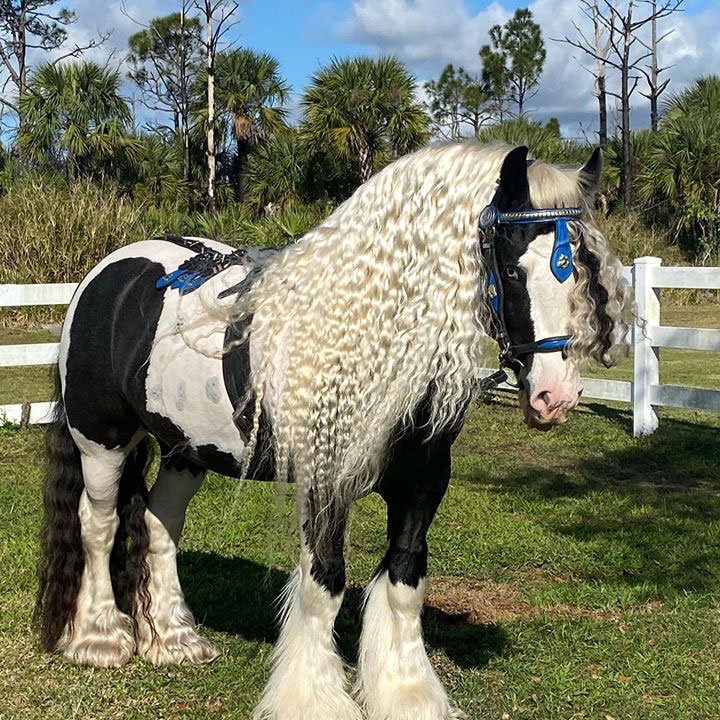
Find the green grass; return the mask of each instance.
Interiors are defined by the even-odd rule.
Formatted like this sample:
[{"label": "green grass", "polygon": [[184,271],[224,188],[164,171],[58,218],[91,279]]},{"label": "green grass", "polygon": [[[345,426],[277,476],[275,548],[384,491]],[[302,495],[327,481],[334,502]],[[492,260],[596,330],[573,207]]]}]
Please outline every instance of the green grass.
[{"label": "green grass", "polygon": [[[591,404],[580,409],[568,424],[544,435],[525,429],[513,402],[496,401],[476,408],[455,447],[452,485],[431,531],[431,593],[424,621],[430,656],[453,695],[473,720],[507,716],[515,720],[612,717],[625,720],[700,720],[720,717],[720,417],[698,414],[667,412],[655,436],[633,440],[629,411]],[[222,657],[209,667],[155,669],[137,660],[117,672],[70,667],[58,657],[41,653],[30,628],[42,470],[42,435],[39,429],[21,431],[5,428],[0,441],[0,718],[248,718],[266,677],[268,657],[275,634],[272,602],[294,563],[297,541],[291,527],[291,490],[278,502],[278,488],[212,476],[191,505],[179,568],[187,595],[206,633],[222,648]],[[359,587],[367,581],[383,550],[383,515],[380,501],[372,496],[356,506],[348,555],[352,589],[338,623],[342,651],[351,663],[357,654]]]},{"label": "green grass", "polygon": [[[648,438],[634,439],[629,407],[585,402],[567,424],[547,434],[525,429],[514,401],[503,398],[476,407],[455,447],[452,483],[429,535],[431,587],[424,623],[430,657],[447,687],[472,720],[607,720],[718,720],[720,712],[720,416],[664,410],[659,430]],[[0,719],[63,718],[249,718],[267,675],[267,662],[275,636],[273,601],[296,560],[297,540],[293,527],[292,490],[211,476],[191,506],[179,562],[187,597],[205,632],[223,651],[210,667],[155,669],[137,659],[119,671],[69,667],[59,657],[42,653],[31,630],[42,473],[42,431],[36,427],[24,431],[0,427]],[[359,589],[368,580],[384,549],[384,518],[379,498],[370,497],[355,506],[348,552],[351,589],[337,624],[341,650],[351,664],[356,659],[359,628]],[[27,376],[0,377],[3,398],[47,397],[46,368]],[[669,372],[717,388],[717,365],[687,357]],[[677,308],[663,322],[717,326],[717,309]],[[3,342],[23,342],[28,337],[3,335]],[[30,339],[48,341],[40,331]]]}]

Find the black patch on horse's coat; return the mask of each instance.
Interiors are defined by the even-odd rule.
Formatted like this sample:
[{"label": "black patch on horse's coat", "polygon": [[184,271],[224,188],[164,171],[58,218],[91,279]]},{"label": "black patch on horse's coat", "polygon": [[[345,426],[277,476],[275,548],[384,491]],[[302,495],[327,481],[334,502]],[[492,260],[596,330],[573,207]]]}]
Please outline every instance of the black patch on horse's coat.
[{"label": "black patch on horse's coat", "polygon": [[250,377],[251,368],[249,352],[249,343],[244,339],[244,335],[250,323],[251,319],[247,318],[240,322],[229,325],[225,332],[224,345],[226,349],[222,359],[222,368],[225,387],[232,406],[236,411],[234,418],[235,423],[242,434],[248,437],[252,429],[254,409],[254,398],[250,400],[244,408],[239,407],[245,397]]},{"label": "black patch on horse's coat", "polygon": [[[327,590],[334,597],[343,591],[346,583],[346,574],[344,554],[344,542],[347,519],[347,509],[344,516],[336,518],[327,518],[331,529],[328,535],[321,538],[316,535],[314,522],[307,520],[303,525],[303,532],[305,542],[312,552],[311,575],[315,581]],[[315,492],[311,488],[306,497],[306,515],[310,518],[316,518],[320,512],[333,512],[332,508],[321,507]]]},{"label": "black patch on horse's coat", "polygon": [[[531,314],[531,302],[527,287],[525,270],[518,265],[520,259],[526,252],[530,243],[538,234],[532,225],[518,227],[500,227],[496,232],[496,258],[503,288],[503,311],[508,334],[512,345],[518,345],[532,342],[536,339],[534,325]],[[529,373],[533,355],[527,355],[520,358]],[[508,277],[507,270],[510,266],[517,269],[518,279]]]},{"label": "black patch on horse's coat", "polygon": [[[245,341],[244,336],[247,328],[251,322],[251,318],[245,318],[243,321],[229,325],[226,331],[224,340],[226,351],[223,356],[222,365],[225,388],[232,406],[235,410],[234,417],[235,425],[244,437],[249,437],[252,431],[255,403],[254,396],[246,398],[250,381],[251,365],[250,361],[249,342]],[[260,415],[256,448],[247,470],[248,477],[257,480],[269,481],[274,479],[276,466],[272,444],[270,421],[263,407]]]},{"label": "black patch on horse's coat", "polygon": [[426,577],[428,550],[426,536],[439,505],[448,487],[451,467],[450,450],[456,434],[445,434],[428,441],[419,433],[413,432],[399,439],[392,448],[389,462],[378,486],[378,492],[386,502],[388,513],[387,525],[388,549],[377,572],[387,571],[392,584],[400,582],[415,588],[422,577]]},{"label": "black patch on horse's coat", "polygon": [[147,363],[163,305],[163,294],[155,289],[155,281],[165,273],[163,265],[144,258],[126,258],[110,264],[88,283],[78,298],[70,330],[64,397],[69,424],[87,438],[108,448],[123,447],[129,443],[140,425],[138,410],[146,407],[145,386]]},{"label": "black patch on horse's coat", "polygon": [[[462,427],[460,420],[437,436],[428,439],[427,435],[432,389],[418,407],[410,427],[399,427],[389,448],[387,464],[376,487],[377,491],[386,502],[388,513],[387,527],[388,549],[375,574],[387,571],[392,584],[401,583],[417,588],[419,581],[427,575],[428,549],[426,535],[441,501],[448,489],[451,467],[450,449]],[[461,411],[457,417],[464,418],[465,412]]]}]

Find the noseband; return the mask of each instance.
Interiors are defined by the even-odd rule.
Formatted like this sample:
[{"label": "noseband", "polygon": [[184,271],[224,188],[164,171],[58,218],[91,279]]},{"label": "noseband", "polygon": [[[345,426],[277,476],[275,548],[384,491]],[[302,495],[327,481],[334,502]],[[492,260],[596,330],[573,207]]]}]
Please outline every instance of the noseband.
[{"label": "noseband", "polygon": [[501,369],[479,382],[481,390],[488,390],[507,380],[508,376],[504,368],[510,368],[517,374],[525,367],[521,358],[526,355],[537,353],[564,352],[570,341],[569,335],[547,337],[536,341],[515,345],[511,343],[504,315],[502,278],[498,267],[496,251],[496,233],[498,225],[521,225],[544,224],[551,222],[555,223],[555,238],[550,260],[550,270],[559,283],[563,283],[573,274],[573,258],[568,225],[568,221],[581,219],[583,208],[551,208],[510,212],[500,212],[493,201],[480,212],[478,230],[483,259],[488,270],[488,291],[492,316],[492,333],[499,346],[499,362]]}]

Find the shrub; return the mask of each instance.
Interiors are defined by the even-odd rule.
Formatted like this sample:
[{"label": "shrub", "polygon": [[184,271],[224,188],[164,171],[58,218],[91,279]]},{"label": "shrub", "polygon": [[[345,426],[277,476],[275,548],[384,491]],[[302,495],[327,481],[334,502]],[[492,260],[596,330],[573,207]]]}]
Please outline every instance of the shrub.
[{"label": "shrub", "polygon": [[581,165],[585,163],[593,150],[589,145],[561,138],[552,127],[524,118],[519,118],[481,129],[477,136],[480,142],[500,141],[513,145],[527,145],[532,156],[550,163]]}]

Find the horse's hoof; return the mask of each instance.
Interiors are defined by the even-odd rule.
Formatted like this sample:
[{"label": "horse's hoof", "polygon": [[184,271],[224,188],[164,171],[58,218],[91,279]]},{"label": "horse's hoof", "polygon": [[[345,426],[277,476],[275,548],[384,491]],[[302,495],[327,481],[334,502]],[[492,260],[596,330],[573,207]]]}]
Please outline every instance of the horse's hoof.
[{"label": "horse's hoof", "polygon": [[58,649],[62,650],[65,659],[74,664],[106,668],[115,668],[126,664],[133,657],[135,650],[135,642],[131,629],[131,618],[113,607],[89,620],[80,619],[76,624],[71,635],[63,637],[58,645]]},{"label": "horse's hoof", "polygon": [[162,638],[156,638],[152,643],[141,646],[138,651],[139,655],[155,666],[194,664],[207,664],[216,659],[221,654],[209,641],[190,628],[182,628],[166,635]]},{"label": "horse's hoof", "polygon": [[105,668],[118,668],[128,663],[134,654],[134,646],[118,646],[106,641],[95,642],[85,641],[70,646],[63,651],[63,655],[66,660],[74,664]]}]

